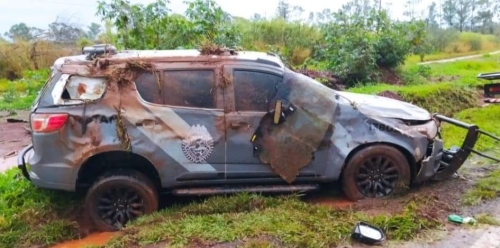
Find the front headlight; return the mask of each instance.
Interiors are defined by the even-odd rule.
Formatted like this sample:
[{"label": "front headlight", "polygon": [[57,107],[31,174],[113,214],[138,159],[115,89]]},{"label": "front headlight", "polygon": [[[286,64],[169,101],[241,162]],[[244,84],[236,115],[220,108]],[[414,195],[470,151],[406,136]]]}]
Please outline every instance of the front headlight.
[{"label": "front headlight", "polygon": [[428,136],[426,137],[430,139],[434,139],[437,137],[439,130],[439,125],[437,121],[433,119],[432,120],[424,124],[418,125],[414,125],[410,127],[423,135]]}]

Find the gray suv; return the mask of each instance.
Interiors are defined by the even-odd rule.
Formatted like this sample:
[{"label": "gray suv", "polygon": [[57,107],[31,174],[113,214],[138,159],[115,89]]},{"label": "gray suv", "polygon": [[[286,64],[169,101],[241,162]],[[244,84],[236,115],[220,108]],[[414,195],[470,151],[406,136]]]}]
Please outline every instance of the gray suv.
[{"label": "gray suv", "polygon": [[[308,77],[288,69],[275,54],[257,52],[224,50],[204,55],[196,50],[119,51],[109,44],[84,48],[82,55],[61,58],[55,61],[51,75],[32,107],[30,119],[32,144],[19,153],[18,165],[25,177],[38,187],[58,190],[86,192],[85,209],[99,230],[116,230],[137,217],[157,210],[160,193],[203,195],[239,192],[290,192],[316,189],[323,183],[341,180],[346,197],[353,200],[388,196],[414,183],[449,177],[459,168],[470,153],[478,135],[478,128],[440,115],[434,115],[412,104],[383,97],[335,91]],[[442,120],[469,129],[468,135],[461,148],[446,150],[440,137],[440,124]]]}]

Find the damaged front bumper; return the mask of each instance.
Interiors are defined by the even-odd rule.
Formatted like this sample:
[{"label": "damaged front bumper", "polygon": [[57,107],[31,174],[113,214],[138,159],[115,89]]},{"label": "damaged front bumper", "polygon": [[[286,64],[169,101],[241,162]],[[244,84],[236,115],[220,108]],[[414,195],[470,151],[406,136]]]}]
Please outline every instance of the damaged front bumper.
[{"label": "damaged front bumper", "polygon": [[433,116],[439,121],[448,123],[467,130],[467,133],[461,147],[453,147],[449,150],[443,148],[443,141],[439,139],[435,139],[434,142],[429,145],[430,154],[421,163],[421,168],[416,177],[414,182],[422,182],[429,179],[442,180],[450,177],[462,166],[471,153],[479,155],[500,163],[500,159],[492,157],[478,151],[474,150],[474,147],[481,134],[487,136],[495,140],[500,141],[500,138],[482,130],[475,124],[469,124],[441,115],[437,114]]}]

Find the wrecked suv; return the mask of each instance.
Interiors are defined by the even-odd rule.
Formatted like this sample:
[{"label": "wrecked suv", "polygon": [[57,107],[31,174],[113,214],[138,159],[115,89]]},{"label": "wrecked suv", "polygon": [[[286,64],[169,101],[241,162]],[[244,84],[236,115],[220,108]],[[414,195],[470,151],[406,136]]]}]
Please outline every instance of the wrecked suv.
[{"label": "wrecked suv", "polygon": [[[414,183],[449,177],[460,167],[469,154],[478,136],[477,127],[438,115],[432,115],[425,110],[408,103],[383,97],[335,91],[308,77],[288,69],[275,54],[240,51],[220,51],[215,54],[205,54],[194,50],[139,51],[118,51],[112,46],[101,45],[83,49],[83,55],[60,58],[54,63],[52,74],[32,106],[30,120],[32,144],[19,153],[18,165],[25,177],[38,187],[61,190],[86,192],[85,209],[99,230],[116,230],[137,217],[157,210],[160,193],[203,195],[239,192],[285,192],[314,190],[322,183],[341,180],[346,196],[352,200],[387,196]],[[441,120],[470,129],[462,148],[445,150],[439,132]]]}]

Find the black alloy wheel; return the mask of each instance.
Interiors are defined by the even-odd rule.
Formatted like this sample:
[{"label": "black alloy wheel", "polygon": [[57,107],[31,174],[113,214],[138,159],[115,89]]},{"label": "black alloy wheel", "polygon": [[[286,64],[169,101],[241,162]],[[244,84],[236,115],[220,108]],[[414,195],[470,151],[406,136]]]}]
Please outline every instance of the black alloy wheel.
[{"label": "black alloy wheel", "polygon": [[96,181],[87,193],[85,201],[85,209],[98,230],[103,231],[115,231],[123,228],[126,224],[140,216],[154,212],[158,209],[158,195],[156,189],[148,178],[137,172],[130,172],[128,173],[109,173],[104,177]]},{"label": "black alloy wheel", "polygon": [[371,198],[387,196],[393,191],[396,186],[399,179],[399,171],[394,161],[382,155],[379,155],[366,159],[359,168],[358,173],[356,177],[356,184],[361,193],[366,196]]},{"label": "black alloy wheel", "polygon": [[341,178],[344,192],[347,198],[353,201],[361,200],[367,198],[379,198],[392,195],[396,192],[400,192],[406,190],[410,184],[411,174],[409,162],[402,152],[393,146],[377,144],[365,147],[350,156],[349,160],[344,167]]}]

